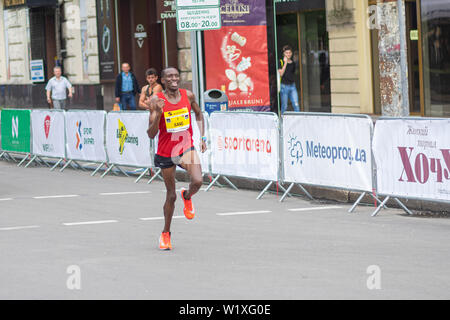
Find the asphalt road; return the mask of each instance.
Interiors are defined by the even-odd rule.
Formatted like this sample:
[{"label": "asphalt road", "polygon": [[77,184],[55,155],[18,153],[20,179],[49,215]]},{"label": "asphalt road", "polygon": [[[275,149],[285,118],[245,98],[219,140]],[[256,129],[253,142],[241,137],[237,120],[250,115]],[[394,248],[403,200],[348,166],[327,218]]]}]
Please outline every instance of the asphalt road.
[{"label": "asphalt road", "polygon": [[[13,164],[0,160],[0,299],[420,299],[450,299],[450,219],[409,217],[397,209],[384,210],[375,218],[369,217],[374,208],[360,207],[350,215],[348,204],[311,202],[300,198],[289,198],[283,203],[278,203],[276,195],[270,194],[256,201],[257,192],[215,188],[208,193],[201,191],[194,199],[197,215],[193,221],[187,221],[182,215],[181,200],[177,202],[172,231],[173,250],[161,252],[157,247],[162,225],[162,206],[165,195],[163,183],[157,180],[149,186],[143,181],[135,185],[134,179],[120,176],[91,177],[90,173],[68,169],[62,173],[40,167],[18,168]],[[187,183],[178,183],[179,188]]]}]

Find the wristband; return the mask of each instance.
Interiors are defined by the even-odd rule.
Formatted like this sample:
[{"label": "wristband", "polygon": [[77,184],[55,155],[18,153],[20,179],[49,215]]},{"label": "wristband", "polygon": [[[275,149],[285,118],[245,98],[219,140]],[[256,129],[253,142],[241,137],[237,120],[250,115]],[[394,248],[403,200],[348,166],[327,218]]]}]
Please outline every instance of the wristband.
[{"label": "wristband", "polygon": [[202,136],[201,139],[205,142],[207,142],[207,137],[206,136]]}]

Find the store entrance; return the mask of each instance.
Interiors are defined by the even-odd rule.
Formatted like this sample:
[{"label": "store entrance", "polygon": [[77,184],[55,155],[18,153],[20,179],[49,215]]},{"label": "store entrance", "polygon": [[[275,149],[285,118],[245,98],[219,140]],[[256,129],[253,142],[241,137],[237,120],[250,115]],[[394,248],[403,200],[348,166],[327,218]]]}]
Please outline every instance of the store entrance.
[{"label": "store entrance", "polygon": [[146,85],[145,72],[148,68],[155,67],[159,73],[162,69],[161,32],[161,25],[157,23],[156,16],[156,5],[153,1],[139,0],[130,1],[126,0],[118,0],[118,15],[119,21],[118,26],[120,50],[120,62],[129,62],[140,86]]},{"label": "store entrance", "polygon": [[[277,39],[278,57],[282,60],[281,51],[282,46],[289,45],[293,50],[293,58],[297,65],[296,74],[296,84],[297,86],[301,111],[312,112],[331,112],[330,77],[329,54],[329,47],[328,34],[326,28],[326,14],[325,10],[313,10],[278,14],[276,19],[277,25]],[[288,111],[293,111],[292,106],[288,106]]]}]

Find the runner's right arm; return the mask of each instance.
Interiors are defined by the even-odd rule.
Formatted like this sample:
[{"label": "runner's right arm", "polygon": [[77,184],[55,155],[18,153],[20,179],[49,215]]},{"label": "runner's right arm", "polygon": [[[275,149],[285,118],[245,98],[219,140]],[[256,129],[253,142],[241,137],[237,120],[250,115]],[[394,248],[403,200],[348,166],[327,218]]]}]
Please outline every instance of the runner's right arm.
[{"label": "runner's right arm", "polygon": [[150,139],[154,139],[155,137],[158,133],[159,129],[159,125],[162,113],[163,108],[165,104],[164,100],[163,100],[156,96],[153,96],[150,101],[150,108],[149,127],[147,131],[148,135]]}]

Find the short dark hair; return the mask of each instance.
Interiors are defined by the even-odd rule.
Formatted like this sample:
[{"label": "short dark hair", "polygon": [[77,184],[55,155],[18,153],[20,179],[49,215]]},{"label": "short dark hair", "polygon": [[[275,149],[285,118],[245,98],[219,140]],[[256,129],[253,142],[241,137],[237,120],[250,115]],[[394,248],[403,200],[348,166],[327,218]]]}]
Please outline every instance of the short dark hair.
[{"label": "short dark hair", "polygon": [[292,47],[288,45],[284,45],[286,46],[283,46],[282,50],[283,54],[285,51],[291,51],[292,53]]},{"label": "short dark hair", "polygon": [[178,68],[174,67],[169,67],[171,66],[164,68],[161,73],[161,77],[162,79],[165,75],[166,71],[170,69],[174,69],[177,70],[178,73],[180,73]]},{"label": "short dark hair", "polygon": [[147,72],[145,73],[146,77],[151,75],[158,76],[157,70],[155,68],[151,68],[145,71]]}]

